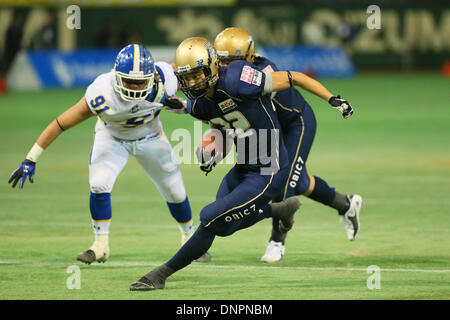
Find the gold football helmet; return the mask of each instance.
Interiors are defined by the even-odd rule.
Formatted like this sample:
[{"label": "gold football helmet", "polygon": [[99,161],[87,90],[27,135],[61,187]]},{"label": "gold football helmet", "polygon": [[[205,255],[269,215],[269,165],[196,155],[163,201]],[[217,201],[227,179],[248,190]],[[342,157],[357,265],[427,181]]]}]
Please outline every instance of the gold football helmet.
[{"label": "gold football helmet", "polygon": [[[216,84],[219,77],[218,72],[219,69],[216,51],[207,39],[200,37],[193,37],[184,40],[178,47],[175,54],[175,64],[176,68],[175,73],[180,83],[180,88],[188,98],[193,99],[199,98],[203,96]],[[192,85],[189,84],[191,78],[201,75],[202,81],[198,81]]]},{"label": "gold football helmet", "polygon": [[238,59],[241,60],[245,60],[252,63],[254,59],[255,53],[255,49],[254,42],[251,35],[244,29],[236,27],[227,28],[217,35],[214,44],[220,61],[227,62]]}]

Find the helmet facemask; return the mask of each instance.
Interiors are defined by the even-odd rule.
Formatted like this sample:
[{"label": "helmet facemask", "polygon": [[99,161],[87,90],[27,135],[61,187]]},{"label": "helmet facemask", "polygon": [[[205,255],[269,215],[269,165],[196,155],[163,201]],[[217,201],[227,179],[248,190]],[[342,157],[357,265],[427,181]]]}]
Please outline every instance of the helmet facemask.
[{"label": "helmet facemask", "polygon": [[[175,72],[180,84],[180,88],[187,97],[192,100],[197,99],[207,94],[207,93],[216,83],[218,79],[218,74],[212,75],[211,70],[208,66],[202,66],[185,72]],[[195,74],[200,72],[204,74],[204,79],[191,86],[190,87],[186,78],[187,76]]]},{"label": "helmet facemask", "polygon": [[[116,90],[120,95],[123,100],[128,101],[137,101],[144,100],[151,91],[153,86],[154,80],[154,73],[144,75],[143,72],[131,72],[127,74],[115,70],[115,76],[116,80],[114,85]],[[143,81],[147,84],[141,89],[131,89],[123,82],[132,83],[138,83]]]},{"label": "helmet facemask", "polygon": [[123,48],[118,54],[113,68],[115,77],[114,86],[114,90],[120,95],[123,100],[133,102],[144,100],[153,88],[155,75],[155,68],[153,59],[149,51],[141,45],[135,44],[131,44]]}]

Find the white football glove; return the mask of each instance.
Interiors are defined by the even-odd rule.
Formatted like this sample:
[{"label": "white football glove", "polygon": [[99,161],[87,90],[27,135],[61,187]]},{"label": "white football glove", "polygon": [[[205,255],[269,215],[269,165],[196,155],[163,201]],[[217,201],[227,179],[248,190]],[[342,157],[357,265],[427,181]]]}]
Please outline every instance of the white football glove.
[{"label": "white football glove", "polygon": [[216,165],[218,163],[223,159],[223,156],[221,152],[214,149],[209,155],[206,153],[204,148],[197,148],[196,152],[197,158],[200,164],[200,170],[201,170],[207,174],[204,175],[208,175],[213,169]]},{"label": "white football glove", "polygon": [[353,113],[354,112],[352,107],[351,106],[347,100],[341,99],[340,95],[336,96],[332,96],[328,101],[331,106],[336,109],[340,111],[345,119],[349,118]]}]

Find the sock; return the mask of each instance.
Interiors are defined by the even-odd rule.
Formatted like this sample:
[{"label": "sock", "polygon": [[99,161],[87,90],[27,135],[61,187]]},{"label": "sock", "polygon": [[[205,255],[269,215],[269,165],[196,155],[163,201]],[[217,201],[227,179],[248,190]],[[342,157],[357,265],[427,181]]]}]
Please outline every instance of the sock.
[{"label": "sock", "polygon": [[171,203],[167,202],[167,205],[172,216],[178,222],[179,228],[182,233],[191,233],[194,229],[194,224],[192,218],[191,208],[187,196],[184,201],[180,203]]},{"label": "sock", "polygon": [[[279,230],[279,218],[272,217],[272,229],[271,236],[269,241],[281,242],[284,246],[287,234],[282,234]],[[277,203],[283,201],[283,197],[282,196],[278,196],[272,200],[272,203]]]},{"label": "sock", "polygon": [[281,221],[277,218],[273,218],[272,221],[272,231],[270,239],[270,241],[281,242],[284,246],[287,235],[287,233],[281,233],[279,230],[279,221]]},{"label": "sock", "polygon": [[350,207],[350,203],[346,195],[343,195],[336,191],[335,194],[335,198],[330,206],[336,209],[340,215],[344,215],[348,210]]},{"label": "sock", "polygon": [[335,191],[332,187],[331,189],[328,184],[322,179],[320,177],[314,176],[315,182],[315,184],[314,189],[308,197],[315,201],[319,202],[328,206],[330,206],[333,201],[335,197]]},{"label": "sock", "polygon": [[192,236],[179,250],[165,265],[167,266],[175,272],[183,268],[188,265],[193,261],[197,259],[205,253],[211,246],[214,240],[215,234],[207,228],[202,225],[200,225]]},{"label": "sock", "polygon": [[346,196],[342,195],[333,188],[329,187],[329,185],[322,179],[320,177],[314,176],[315,180],[315,186],[313,191],[308,197],[323,204],[331,207],[337,210],[339,214],[343,214],[347,211],[350,206],[350,204]]},{"label": "sock", "polygon": [[95,235],[105,235],[109,234],[109,230],[112,216],[110,193],[103,193],[97,194],[91,192],[90,197],[90,208],[92,223],[94,230]]}]

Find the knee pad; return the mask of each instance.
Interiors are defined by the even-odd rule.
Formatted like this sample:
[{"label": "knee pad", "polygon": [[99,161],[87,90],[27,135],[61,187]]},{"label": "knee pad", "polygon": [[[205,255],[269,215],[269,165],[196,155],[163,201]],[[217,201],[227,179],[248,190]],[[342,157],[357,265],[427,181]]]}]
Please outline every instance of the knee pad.
[{"label": "knee pad", "polygon": [[174,203],[179,203],[183,202],[186,198],[187,194],[186,193],[185,187],[182,181],[178,181],[169,185],[164,185],[163,190],[159,190],[167,202]]},{"label": "knee pad", "polygon": [[236,231],[230,224],[236,222],[231,222],[227,223],[221,218],[214,220],[216,217],[210,208],[208,207],[203,208],[200,213],[200,217],[201,225],[209,230],[217,236],[223,237],[228,236],[232,234]]},{"label": "knee pad", "polygon": [[114,183],[116,177],[114,177],[106,170],[95,170],[95,171],[91,169],[89,178],[90,190],[91,192],[96,194],[105,193],[111,193]]}]

